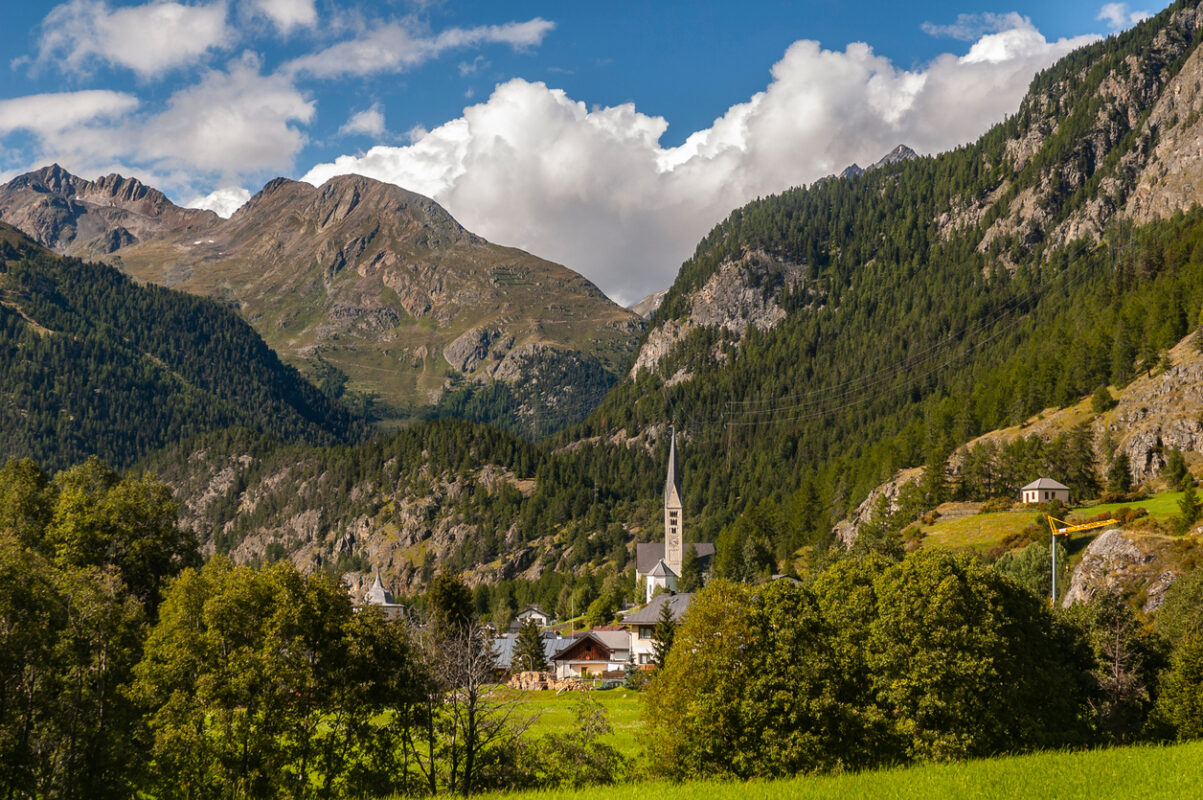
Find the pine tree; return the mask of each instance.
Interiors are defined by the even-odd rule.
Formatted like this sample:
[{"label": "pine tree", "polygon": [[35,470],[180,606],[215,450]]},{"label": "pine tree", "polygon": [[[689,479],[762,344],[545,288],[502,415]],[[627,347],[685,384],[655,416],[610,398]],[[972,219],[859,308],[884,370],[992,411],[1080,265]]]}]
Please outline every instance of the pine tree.
[{"label": "pine tree", "polygon": [[659,616],[653,632],[654,647],[653,654],[653,660],[656,668],[663,668],[673,644],[677,627],[677,623],[672,614],[669,598],[665,598],[662,604]]},{"label": "pine tree", "polygon": [[685,550],[682,561],[681,572],[678,583],[678,591],[685,593],[695,592],[702,587],[702,576],[699,557],[693,544],[687,544]]},{"label": "pine tree", "polygon": [[1199,519],[1201,510],[1200,504],[1193,481],[1188,475],[1183,481],[1183,495],[1179,502],[1179,506],[1181,514],[1177,522],[1179,532],[1184,532]]},{"label": "pine tree", "polygon": [[517,635],[512,663],[514,671],[547,671],[547,666],[541,633],[538,624],[532,619],[527,619],[520,627]]}]

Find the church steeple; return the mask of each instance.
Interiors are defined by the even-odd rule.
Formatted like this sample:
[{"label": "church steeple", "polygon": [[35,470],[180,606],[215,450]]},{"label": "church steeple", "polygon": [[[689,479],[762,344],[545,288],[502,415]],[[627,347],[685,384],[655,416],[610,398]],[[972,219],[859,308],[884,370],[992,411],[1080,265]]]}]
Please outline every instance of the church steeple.
[{"label": "church steeple", "polygon": [[665,542],[665,553],[664,560],[667,567],[679,576],[681,572],[683,557],[683,514],[681,498],[680,477],[675,444],[675,428],[671,429],[670,448],[664,498]]}]

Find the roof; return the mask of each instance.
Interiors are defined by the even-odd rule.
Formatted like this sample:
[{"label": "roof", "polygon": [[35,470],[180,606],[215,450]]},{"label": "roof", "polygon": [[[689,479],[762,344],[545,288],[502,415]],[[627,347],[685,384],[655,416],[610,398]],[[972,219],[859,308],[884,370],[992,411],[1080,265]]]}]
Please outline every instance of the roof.
[{"label": "roof", "polygon": [[650,577],[677,577],[675,572],[661,559],[657,563],[650,573]]},{"label": "roof", "polygon": [[[497,654],[496,667],[500,669],[511,669],[512,661],[517,639],[516,635],[507,634],[496,638],[494,642],[494,648]],[[550,663],[554,655],[573,641],[578,637],[543,637],[543,644],[545,660]]]},{"label": "roof", "polygon": [[[636,543],[636,570],[638,574],[647,575],[654,569],[658,561],[664,560],[665,554],[665,542]],[[707,568],[708,560],[715,554],[715,544],[707,542],[700,542],[692,543],[688,542],[683,546],[688,547],[692,546],[696,552],[703,570]]]},{"label": "roof", "polygon": [[624,617],[624,623],[630,625],[642,625],[655,624],[659,620],[662,606],[666,603],[668,604],[674,620],[679,621],[685,614],[691,602],[693,593],[683,593],[677,594],[663,593],[653,598],[651,602],[643,608]]},{"label": "roof", "polygon": [[664,498],[666,505],[672,504],[680,505],[680,474],[676,459],[675,436],[675,427],[671,433],[669,455]]},{"label": "roof", "polygon": [[518,612],[517,616],[521,617],[523,614],[536,613],[549,619],[551,618],[551,615],[542,610],[540,607],[534,604],[529,604]]},{"label": "roof", "polygon": [[1069,487],[1053,479],[1041,477],[1034,481],[1023,487],[1021,491],[1034,490],[1061,490],[1068,491]]},{"label": "roof", "polygon": [[392,594],[383,585],[379,572],[377,571],[372,585],[364,595],[364,602],[378,606],[394,605],[394,599]]},{"label": "roof", "polygon": [[562,647],[549,659],[558,661],[571,660],[571,651],[579,647],[587,640],[593,640],[603,647],[612,659],[616,653],[630,652],[630,634],[625,631],[606,631],[596,630],[584,633],[570,641],[563,640],[568,642]]}]

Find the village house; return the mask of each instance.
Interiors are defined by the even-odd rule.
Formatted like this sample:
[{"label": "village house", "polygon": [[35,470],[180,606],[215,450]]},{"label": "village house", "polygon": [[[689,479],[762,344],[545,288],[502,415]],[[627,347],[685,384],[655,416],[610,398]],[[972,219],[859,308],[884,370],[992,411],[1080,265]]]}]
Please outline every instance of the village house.
[{"label": "village house", "polygon": [[668,605],[674,621],[679,623],[690,605],[693,595],[689,593],[678,594],[662,593],[654,598],[647,606],[624,617],[623,622],[630,632],[630,649],[636,665],[642,667],[651,666],[654,662],[655,640],[655,628],[660,618],[663,606]]},{"label": "village house", "polygon": [[669,457],[664,496],[664,519],[665,541],[661,543],[637,543],[636,548],[636,584],[644,588],[644,602],[650,602],[658,590],[672,592],[678,588],[677,582],[681,574],[686,547],[692,547],[698,558],[701,572],[707,575],[715,550],[714,543],[683,543],[684,524],[679,467],[677,463],[674,430],[671,435]]},{"label": "village house", "polygon": [[[512,671],[514,654],[517,644],[517,634],[509,633],[495,638],[493,644],[496,655],[495,666],[498,672],[504,674]],[[577,638],[576,636],[565,636],[552,632],[546,632],[541,635],[545,661],[550,667],[554,656]]]},{"label": "village house", "polygon": [[1021,501],[1026,504],[1031,504],[1058,501],[1068,504],[1070,491],[1068,487],[1052,479],[1042,477],[1024,486],[1021,490]]},{"label": "village house", "polygon": [[594,630],[579,635],[551,657],[556,679],[579,678],[621,677],[627,667],[631,645],[631,634],[624,630]]},{"label": "village house", "polygon": [[527,606],[516,615],[510,626],[510,631],[516,631],[529,620],[533,620],[537,624],[540,629],[545,629],[552,623],[552,617],[538,606],[533,604]]}]

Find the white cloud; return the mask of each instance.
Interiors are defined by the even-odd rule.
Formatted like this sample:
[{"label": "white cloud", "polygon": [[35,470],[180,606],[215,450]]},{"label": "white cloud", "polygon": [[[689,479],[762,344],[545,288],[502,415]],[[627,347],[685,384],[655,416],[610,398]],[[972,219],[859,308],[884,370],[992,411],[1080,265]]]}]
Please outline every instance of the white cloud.
[{"label": "white cloud", "polygon": [[112,8],[103,0],[73,0],[53,8],[42,22],[37,62],[83,71],[97,62],[130,69],[145,79],[177,67],[198,63],[211,51],[228,47],[234,35],[227,23],[227,5],[225,0],[199,5],[157,1],[141,5]]},{"label": "white cloud", "polygon": [[525,22],[467,28],[451,28],[432,36],[417,32],[410,23],[397,22],[370,27],[354,39],[338,43],[318,52],[294,59],[285,66],[285,72],[304,73],[321,78],[405,71],[438,56],[446,50],[479,46],[485,44],[506,44],[518,50],[537,46],[556,25],[552,22],[536,18]]},{"label": "white cloud", "polygon": [[241,187],[226,187],[218,189],[203,197],[196,197],[184,204],[185,207],[210,210],[227,219],[236,211],[249,201],[252,195],[250,191]]},{"label": "white cloud", "polygon": [[296,27],[311,27],[316,24],[318,17],[314,0],[253,0],[252,7],[255,12],[270,19],[281,32],[286,34]]},{"label": "white cloud", "polygon": [[1151,13],[1146,10],[1131,10],[1127,2],[1111,2],[1103,5],[1095,20],[1105,21],[1113,32],[1118,32],[1126,29],[1150,17]]},{"label": "white cloud", "polygon": [[938,37],[949,37],[964,41],[973,41],[987,34],[1020,28],[1033,28],[1030,20],[1014,11],[1003,14],[986,12],[978,14],[959,14],[954,23],[941,25],[925,21],[920,28],[927,34]]},{"label": "white cloud", "polygon": [[817,42],[796,41],[773,68],[770,85],[673,149],[660,146],[667,121],[638,111],[633,104],[593,109],[544,84],[515,79],[497,86],[487,101],[466,108],[462,116],[419,136],[406,147],[374,147],[362,156],[347,155],[312,168],[303,179],[318,184],[337,174],[353,172],[392,182],[437,199],[470,229],[498,242],[521,247],[579,270],[617,300],[628,303],[670,284],[680,264],[710,227],[748,200],[827,176],[853,162],[870,163],[901,142],[927,154],[970,141],[1017,108],[1033,74],[1092,37],[1049,42],[1022,19],[1012,28],[980,36],[965,56],[943,55],[915,71],[901,69],[863,43],[850,44],[844,51],[823,50]]},{"label": "white cloud", "polygon": [[[163,107],[153,112],[140,108],[135,97],[112,92],[84,92],[26,97],[0,102],[0,137],[17,128],[30,128],[29,119],[38,120],[35,145],[18,157],[32,165],[56,161],[80,175],[96,175],[115,170],[154,176],[157,188],[186,195],[200,194],[193,187],[233,182],[245,176],[263,177],[292,171],[295,157],[308,140],[299,126],[312,120],[315,106],[285,76],[261,74],[256,57],[248,55],[230,63],[224,70],[208,70],[198,82],[171,93]],[[17,166],[10,157],[4,166]]]},{"label": "white cloud", "polygon": [[353,114],[339,129],[339,135],[364,135],[377,138],[381,137],[385,132],[386,128],[382,107],[379,103],[375,103],[370,108]]},{"label": "white cloud", "polygon": [[140,103],[137,98],[129,94],[106,90],[88,90],[75,92],[32,95],[0,101],[0,136],[19,130],[27,130],[42,136],[50,135],[100,119],[119,117],[136,109]]},{"label": "white cloud", "polygon": [[267,170],[287,171],[308,138],[293,123],[308,123],[314,115],[315,103],[304,96],[287,77],[280,75],[262,75],[255,56],[245,55],[222,71],[210,71],[199,83],[176,92],[168,99],[166,110],[146,122],[141,144],[145,158],[226,175],[236,175]]}]

